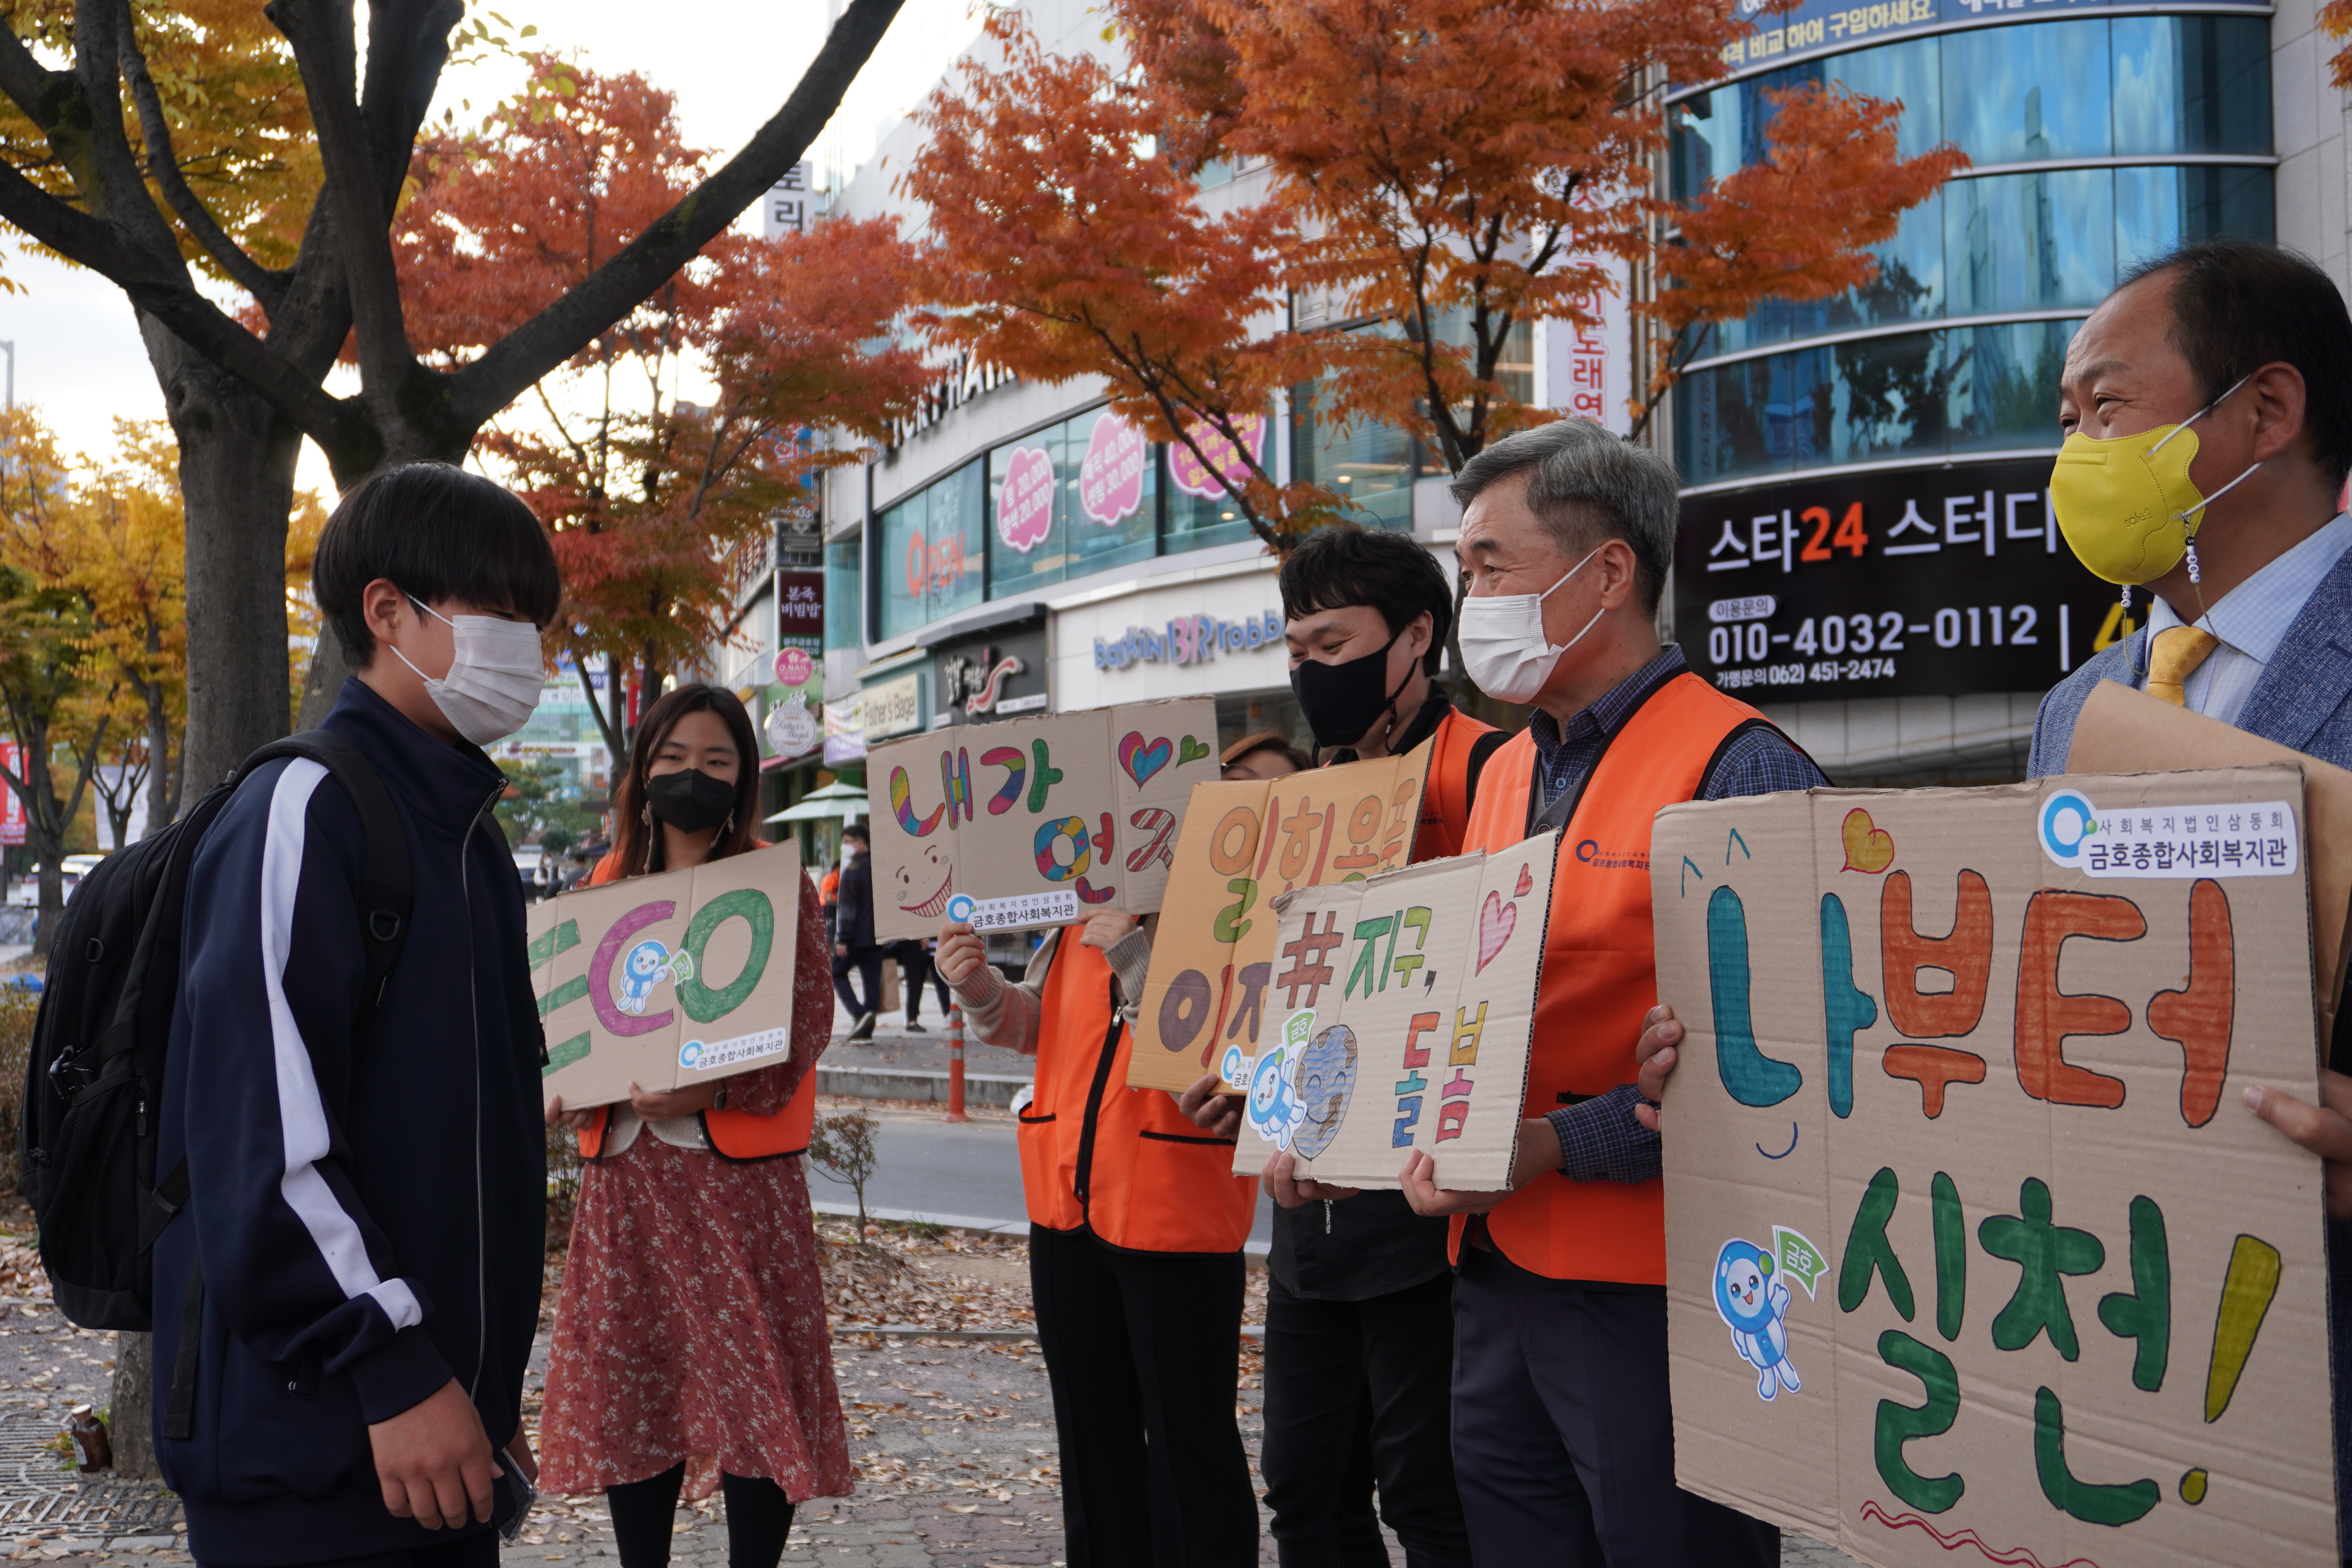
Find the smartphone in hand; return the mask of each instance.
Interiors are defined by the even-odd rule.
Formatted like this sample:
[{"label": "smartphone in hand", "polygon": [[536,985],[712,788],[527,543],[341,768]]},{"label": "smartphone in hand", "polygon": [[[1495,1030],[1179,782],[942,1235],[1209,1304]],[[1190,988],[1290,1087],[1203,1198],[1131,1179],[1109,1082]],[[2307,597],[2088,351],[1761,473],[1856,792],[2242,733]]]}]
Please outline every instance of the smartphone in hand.
[{"label": "smartphone in hand", "polygon": [[508,1481],[514,1504],[512,1510],[498,1528],[501,1542],[509,1544],[516,1542],[536,1500],[536,1489],[523,1472],[519,1463],[506,1448],[497,1450],[498,1462]]}]

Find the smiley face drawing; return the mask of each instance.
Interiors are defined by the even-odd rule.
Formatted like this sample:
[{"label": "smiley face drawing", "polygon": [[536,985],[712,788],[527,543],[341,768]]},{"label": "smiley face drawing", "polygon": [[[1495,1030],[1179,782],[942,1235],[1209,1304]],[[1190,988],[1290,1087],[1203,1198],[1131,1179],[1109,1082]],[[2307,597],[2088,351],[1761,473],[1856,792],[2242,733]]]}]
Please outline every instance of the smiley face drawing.
[{"label": "smiley face drawing", "polygon": [[621,994],[615,1001],[623,1011],[641,1016],[646,1010],[654,985],[667,975],[680,980],[690,978],[693,973],[692,956],[683,950],[672,954],[659,940],[648,939],[635,944],[621,964]]},{"label": "smiley face drawing", "polygon": [[1730,1328],[1733,1346],[1741,1358],[1759,1372],[1758,1393],[1761,1399],[1771,1402],[1781,1392],[1797,1393],[1802,1386],[1789,1359],[1785,1317],[1790,1298],[1787,1284],[1772,1277],[1776,1268],[1771,1256],[1742,1238],[1726,1241],[1718,1255],[1713,1292],[1718,1313]]},{"label": "smiley face drawing", "polygon": [[894,900],[900,910],[927,919],[936,918],[944,912],[952,893],[953,865],[940,845],[930,844],[920,847],[909,861],[893,873],[897,885]]},{"label": "smiley face drawing", "polygon": [[1314,1037],[1299,1056],[1297,1076],[1300,1121],[1292,1143],[1292,1152],[1302,1159],[1313,1159],[1329,1146],[1344,1120],[1356,1079],[1359,1052],[1354,1032],[1344,1024],[1334,1024]]}]

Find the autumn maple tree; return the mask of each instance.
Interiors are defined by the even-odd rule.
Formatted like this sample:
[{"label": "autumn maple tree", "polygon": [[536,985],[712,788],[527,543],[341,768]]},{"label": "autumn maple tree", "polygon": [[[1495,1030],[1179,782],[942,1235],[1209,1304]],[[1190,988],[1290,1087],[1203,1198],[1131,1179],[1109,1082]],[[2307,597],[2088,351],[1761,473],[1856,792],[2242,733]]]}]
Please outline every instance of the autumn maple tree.
[{"label": "autumn maple tree", "polygon": [[[1543,319],[1595,326],[1594,297],[1622,262],[1651,269],[1662,286],[1637,301],[1668,345],[1772,297],[1813,298],[1869,280],[1876,263],[1864,252],[1963,163],[1949,148],[1902,160],[1892,138],[1893,107],[1836,92],[1799,91],[1779,101],[1769,161],[1678,206],[1654,193],[1651,170],[1671,134],[1664,88],[1720,76],[1724,47],[1752,31],[1733,0],[1115,0],[1110,7],[1124,63],[1051,57],[1010,21],[998,23],[1003,65],[968,70],[961,95],[938,97],[925,112],[934,139],[905,182],[929,206],[936,243],[929,289],[944,334],[1027,376],[1103,375],[1122,408],[1241,363],[1262,371],[1234,382],[1234,407],[1263,412],[1276,389],[1313,375],[1318,419],[1377,421],[1415,432],[1455,468],[1496,436],[1554,413],[1527,405],[1503,374],[1514,328]],[[1326,298],[1336,330],[1301,341],[1281,311],[1291,295]],[[1265,170],[1263,195],[1199,189],[1203,170]],[[1670,345],[1649,391],[1653,404],[1677,368]],[[1302,497],[1304,522],[1329,498]]]},{"label": "autumn maple tree", "polygon": [[[771,240],[729,232],[489,423],[480,444],[549,527],[567,586],[564,616],[548,641],[585,685],[616,769],[625,763],[627,736],[620,680],[589,687],[592,658],[615,672],[634,666],[645,690],[710,644],[734,607],[734,584],[720,565],[728,552],[760,539],[816,468],[857,460],[856,441],[879,439],[913,404],[925,374],[908,348],[880,345],[905,300],[894,224],[837,221]],[[633,73],[606,75],[545,56],[532,60],[530,87],[474,135],[432,137],[419,150],[394,242],[412,338],[430,363],[460,370],[581,281],[703,178],[709,157],[683,142],[672,97]],[[708,397],[678,395],[688,375],[708,384]],[[821,447],[808,434],[820,425],[842,437]]]},{"label": "autumn maple tree", "polygon": [[[416,140],[452,53],[493,44],[495,16],[453,0],[370,0],[363,23],[352,0],[177,0],[170,6],[114,0],[23,0],[0,31],[0,220],[118,285],[139,314],[179,447],[188,521],[190,771],[207,779],[285,728],[285,622],[279,584],[295,460],[304,436],[317,441],[341,483],[389,460],[463,458],[482,426],[658,290],[800,159],[898,12],[901,0],[850,0],[787,99],[745,144],[604,255],[577,281],[459,365],[428,363],[409,335],[390,232]],[[331,640],[312,664],[314,703],[331,702],[343,664]],[[355,340],[359,387],[341,396],[323,384],[348,337]],[[211,283],[229,285],[261,307],[255,322]]]}]

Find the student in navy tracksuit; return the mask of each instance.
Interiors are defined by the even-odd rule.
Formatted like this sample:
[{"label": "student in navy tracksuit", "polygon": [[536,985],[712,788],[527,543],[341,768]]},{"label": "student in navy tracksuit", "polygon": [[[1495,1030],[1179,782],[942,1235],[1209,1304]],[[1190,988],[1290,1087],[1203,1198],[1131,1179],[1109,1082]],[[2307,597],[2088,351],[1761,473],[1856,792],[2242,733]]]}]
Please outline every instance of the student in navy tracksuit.
[{"label": "student in navy tracksuit", "polygon": [[[542,679],[536,631],[557,613],[561,583],[543,531],[519,500],[484,479],[442,465],[413,465],[372,475],[346,495],[320,537],[312,584],[323,616],[358,668],[325,724],[373,763],[402,818],[414,886],[414,917],[380,1009],[362,1013],[358,879],[365,837],[354,804],[320,764],[304,759],[268,763],[242,784],[200,846],[190,873],[185,953],[163,1094],[161,1169],[186,1158],[191,1197],[155,1247],[157,1450],[166,1479],[184,1499],[191,1550],[205,1568],[334,1563],[359,1567],[495,1564],[494,1519],[515,1505],[492,1448],[507,1444],[525,1475],[534,1470],[520,1426],[520,1397],[538,1312],[545,1239],[539,1028],[524,957],[524,913],[509,847],[490,812],[506,781],[480,746],[520,727]],[[164,1418],[179,1356],[196,1355],[191,1431],[174,1439]],[[185,1343],[181,1322],[199,1265],[201,1332]]]}]

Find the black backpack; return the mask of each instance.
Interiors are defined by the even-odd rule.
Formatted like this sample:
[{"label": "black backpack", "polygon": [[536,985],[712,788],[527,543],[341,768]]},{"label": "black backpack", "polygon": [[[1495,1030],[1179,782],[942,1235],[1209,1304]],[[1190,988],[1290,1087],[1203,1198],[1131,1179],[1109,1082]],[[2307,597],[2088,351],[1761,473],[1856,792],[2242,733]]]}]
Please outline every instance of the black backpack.
[{"label": "black backpack", "polygon": [[379,1006],[405,936],[413,898],[408,855],[400,820],[376,771],[347,741],[316,729],[263,746],[173,824],[106,858],[78,885],[56,931],[33,1037],[22,1113],[19,1169],[37,1221],[40,1255],[62,1315],[84,1329],[144,1331],[152,1328],[152,1244],[186,1200],[187,1180],[184,1163],[157,1181],[156,1152],[165,1058],[177,997],[187,878],[196,847],[241,780],[269,760],[305,757],[328,768],[355,805],[367,835],[359,914],[366,942],[365,1006]]}]

